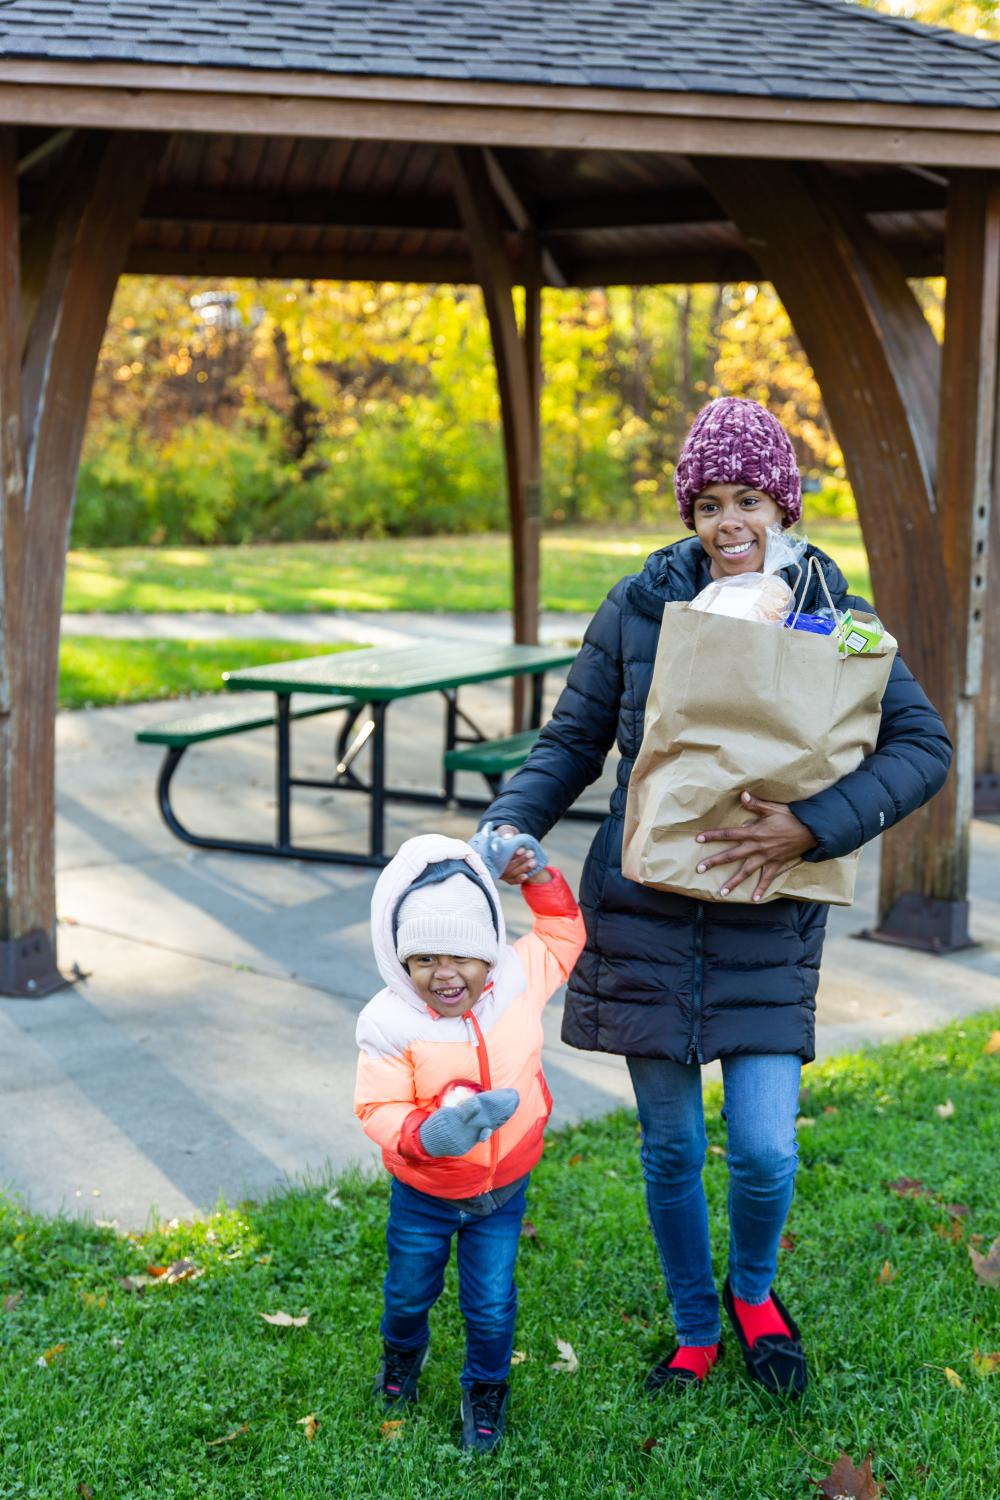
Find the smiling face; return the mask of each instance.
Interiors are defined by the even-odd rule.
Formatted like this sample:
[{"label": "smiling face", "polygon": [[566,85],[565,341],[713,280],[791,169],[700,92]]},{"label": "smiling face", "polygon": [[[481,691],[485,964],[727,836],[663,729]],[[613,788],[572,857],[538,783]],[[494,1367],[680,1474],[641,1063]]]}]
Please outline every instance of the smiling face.
[{"label": "smiling face", "polygon": [[404,964],[421,999],[440,1016],[463,1015],[475,1005],[481,995],[490,967],[484,960],[443,955],[413,954]]},{"label": "smiling face", "polygon": [[767,527],[782,522],[782,513],[776,502],[764,492],[745,485],[720,483],[710,485],[700,492],[692,505],[695,531],[710,560],[710,572],[713,579],[761,571],[764,563]]}]

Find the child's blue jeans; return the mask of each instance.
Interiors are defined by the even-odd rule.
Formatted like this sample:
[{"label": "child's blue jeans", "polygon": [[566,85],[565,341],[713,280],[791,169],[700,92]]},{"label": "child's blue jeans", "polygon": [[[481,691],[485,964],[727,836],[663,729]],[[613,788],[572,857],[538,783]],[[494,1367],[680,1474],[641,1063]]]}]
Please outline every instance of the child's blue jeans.
[{"label": "child's blue jeans", "polygon": [[429,1340],[428,1313],[441,1293],[453,1236],[457,1236],[459,1303],[466,1324],[466,1358],[461,1377],[462,1388],[469,1389],[474,1382],[502,1382],[508,1379],[518,1298],[513,1276],[526,1200],[527,1180],[516,1194],[488,1215],[475,1215],[393,1179],[387,1229],[388,1269],[384,1284],[384,1313],[381,1324],[382,1338],[404,1350],[422,1349]]},{"label": "child's blue jeans", "polygon": [[[706,1148],[700,1066],[631,1056],[627,1060],[636,1096],[642,1135],[641,1156],[649,1218],[660,1257],[680,1345],[707,1346],[720,1337],[719,1301],[713,1280],[707,1206],[702,1177]],[[779,1239],[792,1199],[797,1161],[796,1120],[802,1059],[787,1053],[725,1056],[722,1060],[729,1174],[729,1276],[734,1296],[755,1306],[767,1300],[776,1270]]]}]

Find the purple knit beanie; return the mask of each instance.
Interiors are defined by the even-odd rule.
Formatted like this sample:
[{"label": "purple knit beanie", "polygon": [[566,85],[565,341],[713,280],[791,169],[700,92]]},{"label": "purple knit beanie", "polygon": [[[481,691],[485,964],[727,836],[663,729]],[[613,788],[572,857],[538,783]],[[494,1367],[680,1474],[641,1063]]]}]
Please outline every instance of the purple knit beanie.
[{"label": "purple knit beanie", "polygon": [[675,470],[675,491],[680,516],[688,527],[694,530],[693,501],[704,488],[712,483],[744,483],[771,496],[783,512],[782,523],[786,528],[801,519],[802,507],[800,478],[791,441],[778,419],[756,401],[724,396],[709,403],[698,414],[683,445]]}]

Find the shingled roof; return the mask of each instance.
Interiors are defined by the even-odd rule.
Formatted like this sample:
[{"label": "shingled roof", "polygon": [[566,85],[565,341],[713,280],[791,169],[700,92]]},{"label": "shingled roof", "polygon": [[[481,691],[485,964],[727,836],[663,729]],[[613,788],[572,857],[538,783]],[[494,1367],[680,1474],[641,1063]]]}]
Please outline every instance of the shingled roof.
[{"label": "shingled roof", "polygon": [[755,96],[759,97],[990,108],[1000,107],[1000,45],[871,11],[849,0],[489,0],[302,0],[62,0],[0,0],[0,56],[346,74]]}]

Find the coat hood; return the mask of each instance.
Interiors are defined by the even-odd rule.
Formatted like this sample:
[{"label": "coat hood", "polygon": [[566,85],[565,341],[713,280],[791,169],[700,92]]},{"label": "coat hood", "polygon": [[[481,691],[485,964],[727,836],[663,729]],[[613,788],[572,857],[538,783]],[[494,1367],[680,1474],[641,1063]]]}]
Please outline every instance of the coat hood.
[{"label": "coat hood", "polygon": [[507,946],[504,918],[496,886],[483,860],[465,841],[436,834],[427,834],[407,840],[379,876],[372,896],[371,917],[372,942],[377,965],[386,986],[422,1011],[428,1009],[415,988],[405,967],[397,957],[393,935],[393,915],[399,902],[412,883],[431,864],[446,860],[458,860],[467,863],[485,888],[494,909],[500,958],[487,977],[488,985],[504,966],[510,951]]},{"label": "coat hood", "polygon": [[[662,618],[664,603],[692,600],[711,581],[709,559],[697,537],[689,537],[658,550],[649,556],[641,572],[635,576],[628,589],[629,602],[642,613],[656,619]],[[822,571],[834,603],[838,608],[848,592],[848,583],[835,561],[810,543],[803,558],[803,573],[808,559],[813,556]],[[813,574],[809,580],[803,605],[805,612],[813,612],[827,602],[818,581]],[[798,596],[796,569],[784,569],[780,574]]]}]

